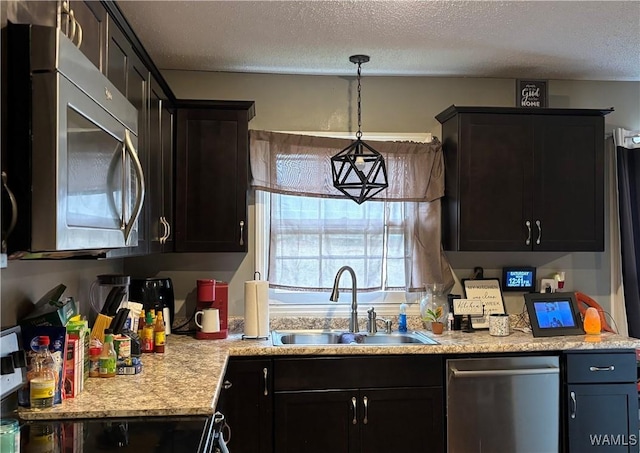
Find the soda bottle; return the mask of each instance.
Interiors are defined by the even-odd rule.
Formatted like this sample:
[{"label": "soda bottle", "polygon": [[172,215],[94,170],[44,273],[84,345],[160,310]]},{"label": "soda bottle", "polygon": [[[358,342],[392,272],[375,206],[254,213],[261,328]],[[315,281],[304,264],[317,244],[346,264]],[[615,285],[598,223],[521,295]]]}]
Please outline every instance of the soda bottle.
[{"label": "soda bottle", "polygon": [[40,336],[38,339],[38,350],[32,360],[30,369],[27,376],[30,387],[30,408],[47,408],[53,406],[57,374],[55,370],[54,360],[49,350],[50,340],[48,336]]}]

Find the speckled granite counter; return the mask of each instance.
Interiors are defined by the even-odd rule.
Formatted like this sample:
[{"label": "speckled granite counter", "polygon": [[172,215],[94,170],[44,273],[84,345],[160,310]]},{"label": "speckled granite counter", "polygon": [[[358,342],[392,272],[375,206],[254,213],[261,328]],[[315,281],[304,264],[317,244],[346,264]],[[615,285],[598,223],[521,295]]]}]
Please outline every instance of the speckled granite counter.
[{"label": "speckled granite counter", "polygon": [[76,398],[67,400],[51,409],[35,410],[20,408],[19,416],[26,420],[150,416],[170,416],[212,414],[214,410],[227,361],[229,356],[341,355],[372,354],[459,354],[549,351],[584,349],[629,349],[640,348],[640,340],[609,334],[604,334],[593,339],[582,336],[535,338],[529,333],[516,332],[506,337],[491,337],[486,330],[473,333],[453,332],[432,336],[438,341],[439,345],[388,345],[272,346],[271,340],[242,340],[240,334],[235,334],[224,340],[197,340],[191,337],[172,335],[168,337],[166,354],[143,354],[143,373],[133,376],[118,376],[108,379],[90,378],[85,385],[85,390]]}]

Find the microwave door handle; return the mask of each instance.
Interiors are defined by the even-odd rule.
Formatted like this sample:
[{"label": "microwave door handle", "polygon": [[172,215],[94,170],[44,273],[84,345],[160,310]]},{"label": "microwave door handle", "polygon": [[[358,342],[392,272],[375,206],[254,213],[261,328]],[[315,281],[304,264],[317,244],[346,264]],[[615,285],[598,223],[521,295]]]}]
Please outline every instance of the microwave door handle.
[{"label": "microwave door handle", "polygon": [[136,200],[131,217],[128,222],[126,222],[124,230],[125,243],[128,241],[131,231],[141,212],[145,194],[145,185],[143,171],[141,164],[131,141],[129,130],[125,130],[125,152],[128,153],[134,165],[134,169],[136,173],[137,187]]}]

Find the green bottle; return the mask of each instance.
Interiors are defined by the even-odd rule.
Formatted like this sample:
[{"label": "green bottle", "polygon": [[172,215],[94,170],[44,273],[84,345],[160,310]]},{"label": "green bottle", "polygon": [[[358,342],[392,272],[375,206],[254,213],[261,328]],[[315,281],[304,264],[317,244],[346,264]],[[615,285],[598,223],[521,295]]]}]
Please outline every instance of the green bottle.
[{"label": "green bottle", "polygon": [[105,339],[99,361],[99,377],[114,377],[116,374],[116,358],[117,358],[113,342],[113,329],[105,329],[104,334]]}]

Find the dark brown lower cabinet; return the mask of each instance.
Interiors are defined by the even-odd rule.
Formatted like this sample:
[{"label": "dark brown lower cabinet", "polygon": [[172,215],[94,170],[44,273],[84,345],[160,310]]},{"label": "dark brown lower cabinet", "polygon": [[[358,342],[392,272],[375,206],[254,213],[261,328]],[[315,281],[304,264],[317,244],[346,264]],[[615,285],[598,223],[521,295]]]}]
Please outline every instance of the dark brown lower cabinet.
[{"label": "dark brown lower cabinet", "polygon": [[274,451],[278,453],[326,453],[439,452],[444,451],[444,416],[441,356],[375,356],[280,358],[274,359],[274,395],[273,399]]},{"label": "dark brown lower cabinet", "polygon": [[637,362],[634,350],[604,350],[596,352],[584,351],[565,353],[565,368],[564,417],[566,433],[564,452],[569,453],[605,452],[610,453],[636,453],[640,451],[637,377]]},{"label": "dark brown lower cabinet", "polygon": [[231,453],[271,453],[273,449],[272,436],[273,432],[272,417],[272,361],[268,359],[257,359],[231,358],[228,364],[217,406],[217,410],[224,414],[230,430],[225,430],[224,437],[229,440],[227,445]]},{"label": "dark brown lower cabinet", "polygon": [[277,392],[274,397],[275,451],[279,453],[327,453],[347,453],[360,452],[364,453],[415,452],[443,452],[442,388],[436,387],[420,388],[357,389],[349,390],[321,390],[301,392]]}]

